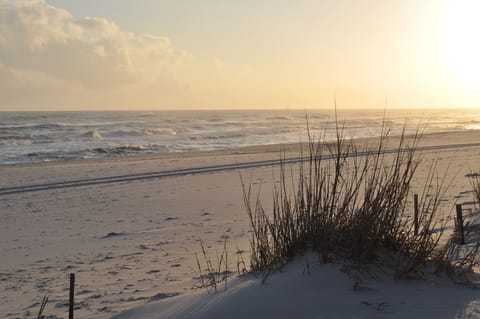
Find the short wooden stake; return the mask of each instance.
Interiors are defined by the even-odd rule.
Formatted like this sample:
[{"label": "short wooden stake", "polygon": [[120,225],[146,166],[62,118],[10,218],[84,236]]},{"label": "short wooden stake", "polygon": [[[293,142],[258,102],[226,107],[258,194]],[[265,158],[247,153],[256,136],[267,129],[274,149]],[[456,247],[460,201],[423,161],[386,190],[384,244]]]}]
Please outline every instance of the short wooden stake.
[{"label": "short wooden stake", "polygon": [[414,234],[417,235],[418,235],[419,226],[418,221],[418,215],[419,211],[418,202],[418,194],[414,194]]},{"label": "short wooden stake", "polygon": [[462,212],[462,208],[461,204],[457,204],[456,207],[456,212],[457,218],[456,222],[457,228],[457,237],[458,243],[463,245],[465,244],[464,231],[463,216]]},{"label": "short wooden stake", "polygon": [[69,319],[74,319],[74,293],[75,279],[75,275],[76,274],[72,273],[70,275],[70,286],[69,305]]}]

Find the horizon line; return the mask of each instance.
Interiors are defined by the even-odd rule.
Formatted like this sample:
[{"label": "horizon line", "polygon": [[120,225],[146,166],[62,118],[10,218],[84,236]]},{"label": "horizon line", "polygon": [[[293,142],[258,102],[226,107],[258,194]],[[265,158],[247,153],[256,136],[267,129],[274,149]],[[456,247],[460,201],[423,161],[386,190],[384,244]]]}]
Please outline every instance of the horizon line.
[{"label": "horizon line", "polygon": [[68,109],[70,108],[52,109],[23,109],[19,110],[9,109],[4,110],[0,109],[0,113],[15,112],[177,112],[200,111],[280,111],[325,110],[347,110],[351,111],[370,110],[445,110],[473,110],[475,109],[480,110],[480,106],[475,107],[459,106],[461,107],[449,106],[444,106],[418,107],[414,106],[404,107],[341,107],[332,105],[331,107],[256,107],[234,108],[218,108],[214,107],[204,108],[144,108],[138,109],[116,108],[100,108],[96,109],[90,108],[76,108]]}]

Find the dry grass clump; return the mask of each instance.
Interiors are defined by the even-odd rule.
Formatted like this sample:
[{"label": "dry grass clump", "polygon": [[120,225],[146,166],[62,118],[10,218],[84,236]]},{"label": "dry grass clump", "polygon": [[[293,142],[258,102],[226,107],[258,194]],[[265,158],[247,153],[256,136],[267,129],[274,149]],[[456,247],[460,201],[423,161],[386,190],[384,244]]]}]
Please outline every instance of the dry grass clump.
[{"label": "dry grass clump", "polygon": [[447,247],[439,244],[445,225],[439,223],[439,205],[444,192],[444,179],[438,177],[432,167],[419,202],[418,231],[415,231],[414,221],[406,207],[413,178],[419,163],[416,153],[420,133],[408,139],[403,134],[396,148],[392,150],[385,147],[388,136],[388,130],[383,134],[374,148],[359,150],[353,142],[344,138],[342,129],[338,128],[335,143],[311,140],[308,144],[308,153],[295,171],[282,163],[280,171],[280,182],[274,187],[273,212],[265,212],[258,197],[253,197],[251,186],[242,179],[245,206],[252,227],[251,250],[251,269],[272,271],[283,265],[297,254],[310,249],[317,252],[323,262],[342,259],[359,265],[378,264],[392,266],[397,276],[402,276],[413,272],[428,263],[442,265],[448,262]]},{"label": "dry grass clump", "polygon": [[216,252],[215,256],[216,257],[212,259],[211,255],[207,251],[202,241],[200,243],[202,254],[200,258],[197,254],[196,259],[197,267],[199,274],[199,288],[206,288],[209,292],[211,289],[216,292],[219,287],[223,284],[226,291],[228,278],[231,274],[230,270],[229,270],[228,253],[225,241],[223,248],[223,250],[221,253]]},{"label": "dry grass clump", "polygon": [[467,174],[467,177],[470,177],[470,184],[471,184],[474,197],[474,200],[478,203],[480,204],[480,175],[477,173],[470,173],[472,174]]}]

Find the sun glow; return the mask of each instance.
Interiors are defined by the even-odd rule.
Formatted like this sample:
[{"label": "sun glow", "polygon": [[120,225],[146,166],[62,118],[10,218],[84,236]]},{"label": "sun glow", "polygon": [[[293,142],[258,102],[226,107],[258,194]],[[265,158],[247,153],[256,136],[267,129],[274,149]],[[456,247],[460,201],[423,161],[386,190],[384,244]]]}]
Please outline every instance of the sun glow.
[{"label": "sun glow", "polygon": [[480,2],[476,0],[453,0],[449,2],[446,15],[445,29],[443,33],[443,49],[447,64],[446,66],[449,70],[454,79],[458,81],[460,85],[470,88],[480,88],[480,43],[478,36],[480,29],[480,20],[478,17],[480,10]]}]

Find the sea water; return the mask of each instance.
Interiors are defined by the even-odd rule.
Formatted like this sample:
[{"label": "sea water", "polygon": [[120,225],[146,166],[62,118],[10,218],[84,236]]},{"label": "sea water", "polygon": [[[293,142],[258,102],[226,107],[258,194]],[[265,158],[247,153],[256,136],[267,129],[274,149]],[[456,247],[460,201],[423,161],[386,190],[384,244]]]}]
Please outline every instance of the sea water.
[{"label": "sea water", "polygon": [[346,138],[371,137],[378,136],[386,128],[390,130],[390,134],[414,133],[419,129],[426,133],[460,130],[480,129],[480,110],[338,110],[335,115],[335,110],[240,110],[222,111],[150,111],[70,112],[0,112],[0,164],[51,161],[163,153],[228,149],[249,146],[289,143],[295,143],[308,140],[308,130],[312,136],[328,140],[334,139],[336,127],[340,127]]}]

